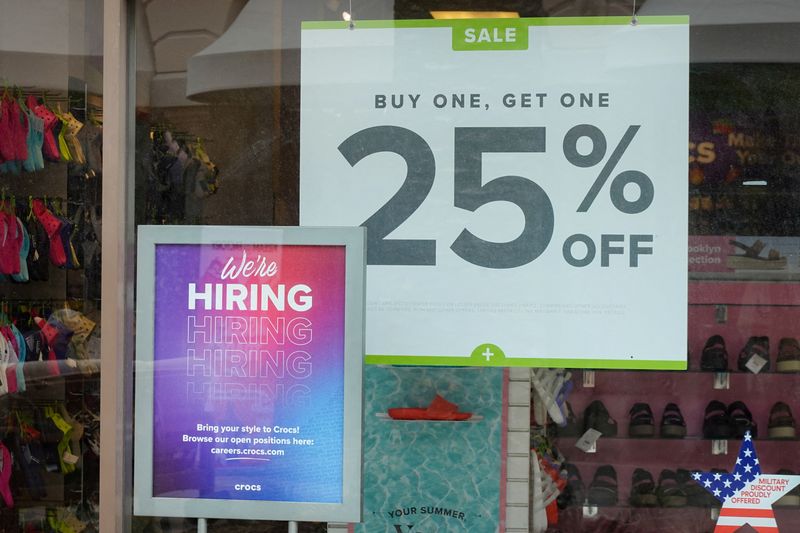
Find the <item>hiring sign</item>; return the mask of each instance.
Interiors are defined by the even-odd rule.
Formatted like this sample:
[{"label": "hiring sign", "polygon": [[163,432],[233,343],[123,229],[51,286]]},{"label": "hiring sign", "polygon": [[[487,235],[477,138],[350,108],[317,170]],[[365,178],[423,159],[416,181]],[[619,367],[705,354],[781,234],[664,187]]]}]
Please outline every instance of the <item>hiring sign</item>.
[{"label": "hiring sign", "polygon": [[135,513],[210,518],[259,518],[279,520],[358,520],[360,515],[360,454],[363,275],[364,264],[363,229],[328,229],[152,226],[140,228],[138,265]]}]

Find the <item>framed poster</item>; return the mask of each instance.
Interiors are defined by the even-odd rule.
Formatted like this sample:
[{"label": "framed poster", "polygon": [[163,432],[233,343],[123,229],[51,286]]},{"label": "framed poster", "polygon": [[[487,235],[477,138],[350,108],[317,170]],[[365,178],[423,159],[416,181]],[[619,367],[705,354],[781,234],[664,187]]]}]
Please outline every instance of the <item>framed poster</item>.
[{"label": "framed poster", "polygon": [[354,30],[345,22],[307,22],[302,29],[300,216],[302,226],[359,225],[368,228],[367,362],[396,364],[664,369],[686,369],[688,194],[687,169],[689,61],[688,17],[640,17],[636,25],[627,17],[457,20],[356,21]]},{"label": "framed poster", "polygon": [[361,458],[364,262],[364,230],[360,228],[323,228],[140,226],[138,243],[134,513],[144,515],[250,519],[359,521],[361,514]]}]

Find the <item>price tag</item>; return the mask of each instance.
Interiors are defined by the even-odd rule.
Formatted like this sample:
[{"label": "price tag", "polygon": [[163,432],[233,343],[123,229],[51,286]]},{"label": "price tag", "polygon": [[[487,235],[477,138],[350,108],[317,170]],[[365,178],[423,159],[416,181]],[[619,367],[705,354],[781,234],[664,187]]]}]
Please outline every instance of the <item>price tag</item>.
[{"label": "price tag", "polygon": [[596,450],[596,443],[598,439],[602,436],[602,433],[594,429],[589,429],[584,433],[576,443],[575,446],[581,450],[587,453],[594,453]]},{"label": "price tag", "polygon": [[617,24],[607,18],[444,21],[368,21],[352,30],[340,22],[304,24],[302,37],[300,221],[302,225],[367,227],[367,361],[373,363],[671,369],[686,369],[688,201],[686,170],[688,118],[688,20],[683,17],[642,17],[635,27],[621,17]]},{"label": "price tag", "polygon": [[756,354],[753,354],[745,365],[747,369],[751,371],[752,373],[757,374],[764,368],[768,361],[764,358]]}]

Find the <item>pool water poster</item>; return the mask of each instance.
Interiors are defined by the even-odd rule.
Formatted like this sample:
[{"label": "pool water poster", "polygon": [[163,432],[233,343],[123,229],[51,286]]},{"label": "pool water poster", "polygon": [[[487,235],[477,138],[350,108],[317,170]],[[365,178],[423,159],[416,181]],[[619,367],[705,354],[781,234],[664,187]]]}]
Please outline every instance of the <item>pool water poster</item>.
[{"label": "pool water poster", "polygon": [[134,512],[142,515],[359,522],[361,514],[361,435],[365,242],[364,228],[284,228],[264,227],[144,226],[139,229],[137,265],[136,426]]}]

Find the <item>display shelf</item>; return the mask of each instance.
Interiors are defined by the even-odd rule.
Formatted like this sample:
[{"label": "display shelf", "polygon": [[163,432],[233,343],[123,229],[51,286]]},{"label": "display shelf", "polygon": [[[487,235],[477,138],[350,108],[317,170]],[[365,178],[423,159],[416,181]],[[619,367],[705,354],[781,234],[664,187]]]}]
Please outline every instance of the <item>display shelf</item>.
[{"label": "display shelf", "polygon": [[[693,369],[683,370],[658,370],[658,371],[634,369],[630,370],[604,369],[588,369],[578,370],[576,369],[572,371],[585,373],[590,372],[609,375],[634,373],[644,375],[659,375],[664,374],[673,376],[682,374],[689,375],[701,375],[714,377],[712,376],[718,372]],[[730,369],[724,372],[732,375],[747,376],[762,376],[766,375],[775,376],[787,376],[800,377],[800,372],[795,371],[789,372],[781,372],[773,370],[754,373],[748,371],[734,370]],[[771,360],[771,364],[774,363],[774,356]]]},{"label": "display shelf", "polygon": [[[572,370],[574,387],[567,398],[582,429],[585,409],[595,400],[600,400],[617,424],[618,436],[600,436],[590,453],[575,447],[581,436],[560,436],[550,428],[547,433],[554,446],[579,471],[587,491],[598,468],[604,465],[612,465],[616,472],[620,502],[614,506],[594,507],[595,512],[584,515],[582,506],[567,508],[563,514],[574,514],[575,526],[563,521],[565,531],[606,530],[606,523],[633,524],[636,531],[670,530],[679,515],[686,514],[680,521],[693,526],[681,531],[706,531],[717,518],[713,507],[633,507],[628,502],[634,471],[639,468],[649,471],[656,483],[663,470],[733,470],[741,438],[707,439],[702,434],[706,407],[713,399],[727,405],[742,400],[751,412],[761,435],[754,440],[763,473],[771,474],[783,469],[800,472],[800,430],[794,439],[777,439],[768,437],[768,424],[772,407],[778,401],[787,402],[796,420],[800,415],[800,372],[778,372],[776,367],[779,341],[786,336],[800,339],[800,283],[788,282],[786,276],[765,273],[761,281],[745,280],[739,272],[727,280],[697,280],[689,282],[687,369],[674,371],[595,369]],[[737,366],[739,353],[753,336],[768,336],[770,369],[757,373],[739,370]],[[728,356],[728,369],[724,372],[700,370],[701,355],[707,339],[718,334],[724,338]],[[655,435],[651,437],[630,437],[627,433],[631,406],[641,402],[647,403],[653,412]],[[668,403],[675,403],[680,408],[689,434],[682,438],[662,438],[659,433],[663,410]],[[775,506],[774,510],[782,531],[800,531],[800,506]],[[800,281],[799,272],[792,281]]]},{"label": "display shelf", "polygon": [[[583,509],[589,507],[595,507],[599,509],[614,509],[636,511],[651,511],[655,510],[664,511],[684,511],[688,509],[707,510],[719,509],[719,507],[689,505],[679,506],[663,506],[659,505],[653,506],[634,506],[627,503],[619,503],[611,505],[606,505],[592,504],[585,502],[581,505],[571,505],[566,508]],[[800,511],[800,505],[796,508]]]},{"label": "display shelf", "polygon": [[[742,439],[733,437],[720,439],[707,438],[702,436],[694,435],[690,435],[680,438],[673,438],[656,436],[650,437],[632,437],[625,435],[619,435],[615,436],[602,436],[596,442],[615,441],[627,441],[642,442],[663,441],[673,443],[698,441],[711,442],[716,441],[741,442]],[[796,437],[791,439],[787,438],[783,439],[763,437],[752,438],[753,441],[758,443],[765,442],[799,442],[800,438]],[[562,445],[566,442],[579,440],[580,437],[560,437],[556,435],[550,437],[559,439]]]},{"label": "display shelf", "polygon": [[785,272],[773,270],[766,270],[762,271],[754,270],[747,271],[725,272],[689,272],[689,281],[746,281],[769,282],[800,282],[800,273],[796,272]]}]

